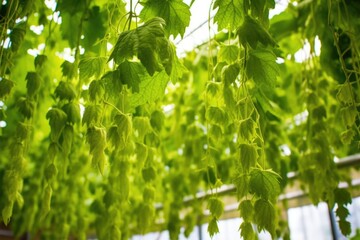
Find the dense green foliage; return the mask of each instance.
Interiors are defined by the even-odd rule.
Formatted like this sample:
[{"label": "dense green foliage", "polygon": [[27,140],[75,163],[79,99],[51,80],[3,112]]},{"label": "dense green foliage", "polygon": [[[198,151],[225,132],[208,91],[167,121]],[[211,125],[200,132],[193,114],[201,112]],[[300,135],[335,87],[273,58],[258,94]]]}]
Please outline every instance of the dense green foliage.
[{"label": "dense green foliage", "polygon": [[[270,232],[272,237],[288,237],[276,204],[279,195],[288,184],[287,173],[295,171],[314,204],[324,201],[335,208],[343,234],[350,235],[351,227],[346,219],[349,214],[346,205],[351,202],[351,196],[346,190],[338,188],[339,181],[347,179],[337,170],[334,160],[357,152],[360,138],[360,117],[358,109],[360,101],[360,4],[356,1],[341,0],[291,1],[285,11],[269,20],[269,10],[275,7],[275,0],[214,0],[212,6],[216,16],[208,21],[217,24],[219,33],[207,43],[178,58],[172,37],[183,36],[191,18],[190,6],[181,0],[160,0],[128,1],[130,12],[126,11],[124,2],[117,0],[58,0],[53,10],[40,0],[6,0],[0,7],[0,124],[0,202],[1,220],[18,235],[28,232],[43,239],[86,239],[86,234],[96,234],[99,239],[128,239],[132,234],[145,233],[154,228],[155,223],[168,230],[171,239],[177,239],[183,225],[187,237],[208,208],[210,213],[208,230],[211,236],[219,231],[217,223],[224,211],[224,205],[216,190],[225,184],[235,184],[239,203],[239,215],[245,220],[239,227],[240,235],[247,239],[255,239],[255,230]],[[213,193],[211,197],[184,204],[184,198],[209,189]],[[305,44],[310,50],[301,62],[294,56]],[[315,46],[321,42],[321,53]],[[155,203],[161,203],[161,207],[155,209]],[[135,14],[142,5],[140,15]]]}]

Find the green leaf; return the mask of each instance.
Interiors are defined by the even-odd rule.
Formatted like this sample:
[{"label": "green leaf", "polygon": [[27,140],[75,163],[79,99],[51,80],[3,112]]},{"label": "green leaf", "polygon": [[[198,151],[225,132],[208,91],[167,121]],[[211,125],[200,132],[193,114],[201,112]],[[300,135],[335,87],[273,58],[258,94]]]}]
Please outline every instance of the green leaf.
[{"label": "green leaf", "polygon": [[345,125],[349,127],[353,126],[355,123],[358,113],[356,107],[351,105],[351,106],[341,108],[341,114]]},{"label": "green leaf", "polygon": [[[83,23],[82,29],[84,37],[81,42],[81,45],[86,49],[91,49],[94,45],[98,39],[103,39],[105,35],[106,31],[106,29],[104,26],[103,16],[99,6],[92,6],[91,9],[87,9],[87,14],[90,16]],[[100,48],[100,44],[96,47]]]},{"label": "green leaf", "polygon": [[217,223],[217,220],[214,216],[210,221],[208,225],[208,226],[207,230],[211,238],[216,234],[220,232],[219,231]]},{"label": "green leaf", "polygon": [[253,49],[256,49],[259,41],[264,47],[269,46],[269,45],[273,47],[277,46],[277,44],[266,29],[261,25],[261,23],[251,17],[247,15],[244,20],[243,24],[241,25],[237,31],[239,38],[240,43],[245,47],[246,47],[248,43]]},{"label": "green leaf", "polygon": [[156,171],[154,167],[150,166],[150,167],[143,168],[142,171],[142,176],[145,182],[149,182],[156,179]]},{"label": "green leaf", "polygon": [[109,61],[113,59],[117,65],[121,63],[126,59],[131,59],[137,54],[137,50],[139,45],[139,38],[136,31],[134,30],[127,30],[129,31],[125,31],[120,34],[116,44],[114,47],[112,52],[108,60]]},{"label": "green leaf", "polygon": [[119,228],[120,227],[118,227],[114,225],[113,224],[107,232],[107,236],[106,239],[121,240],[121,232]]},{"label": "green leaf", "polygon": [[67,82],[61,81],[57,87],[56,86],[55,93],[54,91],[56,97],[57,97],[61,100],[65,100],[65,99],[70,101],[74,99],[76,97],[76,93],[74,88],[73,87],[71,83]]},{"label": "green leaf", "polygon": [[142,65],[138,62],[133,62],[125,60],[118,66],[119,73],[120,75],[120,79],[123,84],[127,84],[129,88],[131,88],[133,92],[139,92],[140,90],[140,84],[143,79],[143,76],[147,74],[146,73]]},{"label": "green leaf", "polygon": [[223,132],[221,128],[217,125],[211,125],[209,131],[208,136],[209,134],[209,136],[213,141],[217,141],[221,139],[223,136]]},{"label": "green leaf", "polygon": [[6,226],[10,221],[10,219],[12,215],[13,210],[13,206],[14,202],[7,202],[7,203],[2,210],[2,220]]},{"label": "green leaf", "polygon": [[24,117],[28,119],[32,117],[34,110],[35,106],[33,101],[32,101],[27,98],[24,98],[22,97],[18,100],[17,105],[18,107],[20,112]]},{"label": "green leaf", "polygon": [[211,215],[217,219],[219,219],[221,216],[224,210],[224,204],[219,198],[213,197],[208,200],[208,207],[211,214]]},{"label": "green leaf", "polygon": [[338,221],[341,232],[344,236],[347,236],[351,234],[351,223],[347,221],[339,220],[341,221]]},{"label": "green leaf", "polygon": [[225,86],[227,86],[233,83],[236,79],[240,72],[240,64],[236,62],[230,65],[226,65],[228,66],[223,67],[222,72],[222,78],[224,82]]},{"label": "green leaf", "polygon": [[49,164],[45,170],[45,176],[47,181],[49,182],[54,180],[58,172],[57,168],[56,167],[52,162],[51,164]]},{"label": "green leaf", "polygon": [[355,135],[355,132],[351,129],[349,129],[341,133],[341,141],[345,144],[350,144],[352,141]]},{"label": "green leaf", "polygon": [[59,139],[60,135],[63,130],[65,126],[66,120],[67,122],[67,117],[66,113],[62,110],[58,108],[51,108],[47,113],[45,118],[49,120],[49,124],[51,128],[51,137],[54,142],[55,142]]},{"label": "green leaf", "polygon": [[240,226],[240,235],[243,239],[250,240],[254,240],[255,238],[255,233],[253,228],[250,222],[248,222],[244,221]]},{"label": "green leaf", "polygon": [[85,109],[82,121],[82,125],[87,124],[87,126],[88,126],[99,123],[101,118],[102,111],[102,107],[99,105],[87,105]]},{"label": "green leaf", "polygon": [[141,214],[139,216],[139,227],[141,232],[144,233],[153,223],[155,215],[155,211],[154,206],[148,203],[143,203],[142,205],[141,203],[139,210]]},{"label": "green leaf", "polygon": [[102,73],[106,63],[106,58],[104,57],[87,57],[82,59],[81,59],[79,63],[79,71],[80,79],[88,83],[92,77],[99,78],[101,74]]},{"label": "green leaf", "polygon": [[105,128],[93,126],[94,127],[90,127],[87,129],[86,140],[90,146],[90,154],[92,154],[92,164],[97,167],[101,174],[103,175],[106,162],[105,150],[106,146],[106,132]]},{"label": "green leaf", "polygon": [[120,187],[119,195],[120,201],[126,201],[128,199],[129,193],[130,188],[129,190],[130,185],[129,178],[126,173],[121,173],[119,177],[119,185],[120,183],[119,189]]},{"label": "green leaf", "polygon": [[249,181],[250,192],[251,192],[262,198],[266,200],[270,199],[271,200],[275,200],[275,198],[279,195],[280,191],[280,187],[279,180],[280,176],[276,173],[271,170],[264,170],[257,168],[253,168],[250,173],[250,183]]},{"label": "green leaf", "polygon": [[34,65],[36,69],[41,68],[48,60],[47,56],[45,55],[37,55],[34,60]]},{"label": "green leaf", "polygon": [[341,188],[336,188],[334,191],[335,199],[336,203],[337,203],[341,205],[345,205],[353,203],[352,202],[352,197],[349,191],[345,189]]},{"label": "green leaf", "polygon": [[276,82],[276,78],[279,74],[279,68],[276,62],[276,58],[275,54],[271,51],[267,49],[258,49],[249,51],[249,56],[246,67],[246,72],[248,77],[253,79],[258,88],[263,88],[267,89],[270,87],[274,87]]},{"label": "green leaf", "polygon": [[89,89],[89,93],[90,101],[97,102],[103,99],[105,93],[105,89],[102,81],[100,80],[93,80],[90,84]]},{"label": "green leaf", "polygon": [[27,93],[30,98],[34,97],[38,92],[39,92],[41,84],[41,77],[35,72],[28,72],[26,76],[27,84],[26,83]]},{"label": "green leaf", "polygon": [[254,208],[254,221],[256,225],[257,223],[257,229],[258,227],[259,231],[266,230],[270,233],[273,238],[275,235],[275,228],[276,218],[274,206],[267,200],[262,199],[258,199],[255,203]]},{"label": "green leaf", "polygon": [[[80,30],[79,27],[82,20],[82,12],[76,12],[72,13],[66,12],[61,12],[61,18],[62,20],[60,26],[60,30],[62,38],[68,40],[68,41],[70,48],[74,48],[77,46],[79,33]],[[75,3],[69,3],[69,5],[73,5]],[[78,2],[82,2],[84,1],[80,1]]]},{"label": "green leaf", "polygon": [[143,199],[145,202],[149,202],[149,203],[153,202],[153,201],[155,197],[155,188],[151,186],[146,186],[143,193]]},{"label": "green leaf", "polygon": [[133,118],[133,126],[136,131],[137,131],[137,135],[138,135],[140,139],[143,139],[145,135],[152,132],[152,127],[151,129],[150,121],[148,117],[142,117],[138,116]]},{"label": "green leaf", "polygon": [[213,106],[211,106],[207,108],[206,113],[206,118],[209,122],[211,124],[217,125],[221,126],[226,125],[227,121],[227,116],[225,112],[222,108]]},{"label": "green leaf", "polygon": [[51,209],[51,203],[52,193],[52,189],[50,185],[47,185],[45,188],[43,198],[43,202],[41,212],[41,218],[44,219],[50,211]]},{"label": "green leaf", "polygon": [[75,78],[76,77],[78,73],[77,70],[78,70],[76,65],[75,67],[75,63],[72,63],[68,61],[64,61],[61,65],[62,72],[63,76],[68,78],[69,79]]},{"label": "green leaf", "polygon": [[154,102],[159,99],[163,97],[165,90],[166,87],[170,79],[169,78],[165,71],[162,71],[157,73],[152,77],[145,75],[139,86],[140,90],[139,92],[132,95],[131,98],[130,103],[133,108],[144,104]]},{"label": "green leaf", "polygon": [[172,34],[175,38],[179,33],[183,37],[186,27],[189,26],[191,13],[190,12],[190,7],[181,0],[171,0],[167,1],[157,0],[150,0],[142,4],[143,8],[140,14],[140,18],[145,21],[146,21],[154,17],[160,17],[164,19],[166,23],[166,27],[167,32],[171,35]]},{"label": "green leaf", "polygon": [[13,89],[14,83],[14,82],[10,80],[4,78],[0,78],[0,98],[3,98],[10,94],[12,87]]},{"label": "green leaf", "polygon": [[217,97],[219,97],[222,91],[222,83],[218,82],[208,82],[206,86],[206,94],[209,95],[214,98]]},{"label": "green leaf", "polygon": [[234,183],[236,186],[237,191],[238,199],[240,199],[248,194],[249,188],[249,176],[247,174],[239,173],[239,177],[238,175],[234,180]]},{"label": "green leaf", "polygon": [[252,203],[251,200],[243,200],[239,205],[240,216],[242,217],[244,221],[252,221],[254,213],[254,208]]},{"label": "green leaf", "polygon": [[67,122],[73,124],[79,123],[80,121],[81,116],[80,115],[80,108],[79,104],[78,104],[74,102],[70,102],[66,104],[62,107],[62,110],[66,113],[67,117]]},{"label": "green leaf", "polygon": [[12,29],[12,31],[10,33],[11,48],[11,49],[13,52],[17,52],[18,51],[23,40],[25,36],[26,31],[20,25]]},{"label": "green leaf", "polygon": [[245,144],[245,143],[239,145],[240,159],[239,158],[240,163],[245,171],[247,172],[251,169],[250,168],[255,166],[257,158],[258,158],[257,150],[255,146],[250,144]]},{"label": "green leaf", "polygon": [[237,61],[239,56],[239,51],[240,53],[239,47],[235,45],[221,45],[220,48],[218,55],[218,61],[221,62],[225,62],[229,64],[231,64]]},{"label": "green leaf", "polygon": [[63,130],[61,135],[62,137],[62,144],[61,142],[62,152],[63,152],[65,156],[68,156],[70,154],[72,145],[73,144],[74,134],[74,130],[72,125],[69,125],[67,123]]},{"label": "green leaf", "polygon": [[243,0],[216,0],[214,3],[213,9],[219,8],[218,9],[215,15],[214,20],[218,25],[218,30],[227,29],[230,31],[234,30],[242,23],[244,15],[243,10]]},{"label": "green leaf", "polygon": [[244,139],[249,140],[254,136],[255,132],[255,128],[256,124],[253,119],[249,117],[250,118],[248,118],[244,120],[240,121],[239,128],[239,136]]},{"label": "green leaf", "polygon": [[345,207],[341,205],[336,209],[336,216],[338,216],[340,220],[346,220],[346,219],[350,214],[349,210]]},{"label": "green leaf", "polygon": [[117,127],[117,131],[119,138],[121,142],[121,145],[117,147],[123,148],[128,141],[132,133],[132,123],[131,119],[128,115],[120,113],[114,117],[114,123]]},{"label": "green leaf", "polygon": [[338,100],[343,103],[346,104],[351,104],[353,101],[353,91],[351,85],[348,83],[343,83],[339,88],[337,95]]},{"label": "green leaf", "polygon": [[150,123],[152,128],[157,131],[161,131],[162,127],[163,128],[165,117],[164,113],[162,111],[154,110],[156,111],[152,112],[150,119]]}]

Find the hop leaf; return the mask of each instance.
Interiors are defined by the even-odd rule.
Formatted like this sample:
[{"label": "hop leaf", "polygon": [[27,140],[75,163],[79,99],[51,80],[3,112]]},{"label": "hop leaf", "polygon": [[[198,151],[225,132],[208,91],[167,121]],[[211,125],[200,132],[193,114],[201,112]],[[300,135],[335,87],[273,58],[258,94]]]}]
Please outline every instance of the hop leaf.
[{"label": "hop leaf", "polygon": [[158,16],[149,20],[139,27],[135,29],[124,32],[120,35],[112,53],[109,58],[109,60],[114,59],[115,63],[120,64],[127,59],[131,59],[136,55],[151,77],[154,75],[155,71],[161,71],[163,66],[168,76],[172,71],[172,66],[175,58],[176,58],[174,49],[170,42],[165,37],[164,27],[166,22]]},{"label": "hop leaf", "polygon": [[55,93],[54,91],[56,97],[57,97],[61,100],[62,100],[66,99],[70,101],[74,99],[76,97],[76,93],[71,83],[67,82],[61,81],[57,87],[56,86]]},{"label": "hop leaf", "polygon": [[257,86],[258,87],[267,89],[275,86],[276,78],[279,74],[279,68],[276,62],[276,57],[273,52],[267,49],[258,49],[249,51],[249,58],[246,67],[246,72],[248,77],[253,79]]},{"label": "hop leaf", "polygon": [[120,64],[118,68],[120,76],[120,79],[123,84],[127,84],[132,90],[134,92],[139,92],[140,90],[139,86],[141,81],[143,80],[142,76],[146,74],[145,70],[141,64],[137,62],[133,62],[125,60]]},{"label": "hop leaf", "polygon": [[21,114],[26,118],[28,119],[32,117],[34,111],[35,105],[34,107],[34,102],[26,98],[21,97],[18,101],[17,105]]},{"label": "hop leaf", "polygon": [[220,48],[218,55],[219,59],[219,62],[225,62],[229,64],[231,64],[238,60],[239,53],[240,51],[238,46],[234,45],[221,45]]},{"label": "hop leaf", "polygon": [[338,100],[345,104],[351,104],[353,100],[352,97],[353,93],[351,92],[353,91],[351,85],[347,83],[340,85],[337,95]]},{"label": "hop leaf", "polygon": [[128,141],[128,140],[132,132],[132,124],[131,119],[128,115],[122,114],[117,114],[114,118],[114,123],[117,127],[117,132],[123,146],[123,148]]},{"label": "hop leaf", "polygon": [[47,185],[44,191],[43,200],[43,202],[41,212],[41,218],[44,219],[51,209],[51,205],[52,189],[50,185]]},{"label": "hop leaf", "polygon": [[155,188],[150,186],[146,186],[146,188],[144,190],[143,195],[143,199],[145,202],[149,202],[149,203],[153,201],[155,197]]},{"label": "hop leaf", "polygon": [[71,123],[72,124],[79,123],[80,121],[80,108],[79,104],[78,104],[74,102],[70,102],[66,104],[62,107],[62,110],[66,113],[67,117],[67,122]]},{"label": "hop leaf", "polygon": [[85,83],[89,82],[90,78],[93,77],[98,78],[101,74],[106,63],[106,58],[104,57],[87,57],[89,58],[84,58],[80,60],[79,67],[79,71],[80,79],[85,81]]},{"label": "hop leaf", "polygon": [[236,186],[238,198],[240,199],[245,196],[248,192],[249,188],[249,178],[247,174],[242,174],[242,173],[237,177],[235,178],[234,183]]},{"label": "hop leaf", "polygon": [[164,19],[166,23],[166,30],[175,37],[179,34],[183,37],[186,27],[189,26],[191,13],[190,12],[190,7],[181,0],[171,0],[167,1],[157,0],[150,0],[142,4],[143,8],[140,14],[140,18],[145,21],[150,19],[153,17],[160,17]]},{"label": "hop leaf", "polygon": [[156,176],[156,171],[154,167],[150,166],[150,167],[143,168],[142,171],[142,176],[145,182],[149,182],[153,180],[155,180]]},{"label": "hop leaf", "polygon": [[252,118],[248,118],[240,122],[239,127],[239,137],[240,135],[243,139],[250,140],[253,135],[254,135],[255,131],[255,123],[253,119]]},{"label": "hop leaf", "polygon": [[236,79],[239,74],[240,70],[240,66],[237,62],[230,65],[223,67],[222,72],[222,78],[224,82],[225,85],[227,86],[233,83]]},{"label": "hop leaf", "polygon": [[21,43],[23,40],[26,32],[22,27],[18,26],[13,29],[10,34],[11,48],[12,51],[15,52],[20,48]]},{"label": "hop leaf", "polygon": [[69,78],[67,79],[71,79],[77,76],[77,66],[76,68],[75,63],[72,63],[68,61],[64,61],[61,65],[62,72],[63,76]]},{"label": "hop leaf", "polygon": [[255,238],[255,233],[253,228],[250,222],[248,222],[244,221],[240,226],[240,234],[243,239],[250,240],[254,240]]},{"label": "hop leaf", "polygon": [[214,217],[210,220],[207,230],[208,231],[211,238],[216,234],[220,232],[219,231],[217,223],[217,219]]},{"label": "hop leaf", "polygon": [[121,173],[119,177],[120,191],[119,193],[120,201],[126,201],[128,199],[129,193],[129,185],[130,187],[129,178],[127,175],[127,174],[123,173],[122,175]]},{"label": "hop leaf", "polygon": [[100,105],[88,105],[85,109],[82,121],[82,125],[87,124],[87,126],[91,126],[91,125],[99,123],[101,117],[102,109]]},{"label": "hop leaf", "polygon": [[41,68],[47,60],[47,56],[45,55],[37,55],[34,60],[34,65],[36,69]]},{"label": "hop leaf", "polygon": [[51,164],[49,164],[47,168],[45,170],[45,176],[47,181],[49,182],[53,180],[56,176],[58,172],[57,168],[56,167],[52,162]]},{"label": "hop leaf", "polygon": [[0,78],[0,98],[3,98],[10,94],[12,87],[13,89],[14,83],[14,82],[10,80],[4,78]]},{"label": "hop leaf", "polygon": [[253,168],[250,173],[250,183],[249,181],[250,192],[254,193],[258,196],[262,198],[267,200],[268,199],[273,200],[277,197],[280,192],[280,187],[279,180],[280,176],[276,173],[271,170],[264,170],[257,168]]},{"label": "hop leaf", "polygon": [[255,50],[259,41],[265,47],[269,45],[275,47],[273,46],[277,46],[277,44],[264,27],[256,20],[247,15],[244,20],[243,24],[241,25],[237,31],[239,38],[240,43],[245,47],[249,44]]},{"label": "hop leaf", "polygon": [[351,223],[347,221],[341,220],[339,221],[338,221],[341,232],[343,235],[347,236],[351,234]]},{"label": "hop leaf", "polygon": [[253,217],[254,213],[254,208],[252,203],[251,200],[243,200],[239,205],[240,216],[242,217],[244,221],[251,221]]},{"label": "hop leaf", "polygon": [[268,200],[260,199],[255,202],[254,209],[254,213],[255,213],[254,217],[254,221],[257,226],[259,230],[259,231],[266,230],[274,237],[275,233],[275,211],[274,207]]},{"label": "hop leaf", "polygon": [[213,197],[211,198],[210,198],[208,203],[208,207],[212,215],[218,219],[222,214],[224,210],[224,204],[220,199]]},{"label": "hop leaf", "polygon": [[67,122],[67,117],[66,113],[62,110],[58,108],[51,108],[46,115],[46,120],[47,118],[49,120],[49,124],[51,128],[51,137],[54,142],[56,142],[59,138],[59,137],[65,126],[66,120]]},{"label": "hop leaf", "polygon": [[244,170],[247,171],[251,168],[249,167],[254,167],[256,163],[258,156],[256,148],[254,145],[246,144],[245,143],[239,145],[240,159],[239,158],[241,165],[242,165]]},{"label": "hop leaf", "polygon": [[208,121],[212,124],[220,125],[220,126],[224,125],[227,121],[227,117],[225,112],[222,108],[211,106],[207,109],[206,113],[206,117]]},{"label": "hop leaf", "polygon": [[213,9],[219,8],[215,15],[214,20],[218,25],[218,30],[227,29],[231,31],[235,30],[243,20],[243,2],[238,0],[237,1],[231,0],[215,0]]},{"label": "hop leaf", "polygon": [[344,107],[340,110],[343,118],[344,124],[349,127],[353,126],[356,120],[357,114],[358,114],[357,110],[355,106],[346,106],[348,107]]},{"label": "hop leaf", "polygon": [[106,160],[105,152],[106,144],[106,132],[105,128],[103,128],[94,126],[88,128],[86,136],[86,141],[89,143],[90,147],[90,152],[92,155],[92,162],[94,166],[98,167],[99,171],[103,176]]},{"label": "hop leaf", "polygon": [[5,225],[7,225],[10,221],[10,219],[12,215],[13,210],[13,206],[14,202],[7,202],[7,203],[2,210],[2,219]]},{"label": "hop leaf", "polygon": [[159,131],[162,129],[164,123],[164,119],[165,117],[163,112],[156,110],[151,114],[150,121],[151,126],[154,130]]},{"label": "hop leaf", "polygon": [[96,102],[102,99],[105,93],[104,85],[103,84],[101,80],[96,80],[92,81],[89,87],[89,92],[90,100],[94,102]]},{"label": "hop leaf", "polygon": [[28,94],[30,98],[35,96],[38,92],[40,88],[41,84],[41,79],[39,75],[35,72],[28,72],[26,76],[27,83],[26,86],[27,90],[27,94]]}]

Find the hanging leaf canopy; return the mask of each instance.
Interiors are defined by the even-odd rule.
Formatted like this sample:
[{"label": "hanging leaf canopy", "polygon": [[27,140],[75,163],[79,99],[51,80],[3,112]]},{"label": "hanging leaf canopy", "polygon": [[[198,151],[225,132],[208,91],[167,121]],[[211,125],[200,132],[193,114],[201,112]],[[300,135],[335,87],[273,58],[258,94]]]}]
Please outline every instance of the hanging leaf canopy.
[{"label": "hanging leaf canopy", "polygon": [[[295,172],[302,189],[307,192],[314,205],[323,201],[335,210],[342,234],[351,234],[348,205],[351,201],[351,193],[337,186],[349,176],[338,170],[334,160],[357,153],[360,139],[359,89],[360,81],[360,4],[356,1],[321,0],[317,1],[291,1],[283,12],[269,18],[269,13],[276,5],[274,0],[214,0],[209,10],[209,31],[217,33],[210,40],[179,57],[172,39],[187,37],[187,28],[193,18],[190,5],[181,0],[120,1],[116,0],[62,0],[52,1],[30,0],[2,1],[0,8],[0,219],[18,237],[28,232],[33,239],[85,239],[90,235],[102,239],[129,239],[132,235],[168,229],[170,239],[178,239],[183,226],[185,237],[189,236],[197,224],[207,222],[210,237],[219,232],[218,222],[224,215],[226,203],[217,190],[226,187],[235,187],[239,213],[243,221],[239,227],[240,237],[254,240],[258,231],[266,231],[274,238],[287,238],[289,233],[280,213],[279,197],[290,183],[288,172]],[[209,193],[199,198],[199,193]]]}]

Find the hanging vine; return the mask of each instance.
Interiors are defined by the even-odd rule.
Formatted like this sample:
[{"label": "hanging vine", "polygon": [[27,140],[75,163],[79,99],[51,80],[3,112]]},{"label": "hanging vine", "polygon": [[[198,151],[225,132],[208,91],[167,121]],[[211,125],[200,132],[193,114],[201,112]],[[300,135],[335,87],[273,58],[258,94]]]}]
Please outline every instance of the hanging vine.
[{"label": "hanging vine", "polygon": [[[359,138],[359,59],[360,5],[354,2],[335,0],[289,3],[287,9],[270,19],[269,12],[276,6],[274,0],[214,0],[208,14],[209,32],[215,22],[218,33],[206,44],[196,47],[179,58],[172,40],[177,37],[183,38],[191,18],[190,6],[181,0],[128,1],[128,11],[123,1],[73,0],[46,1],[2,1],[0,8],[0,193],[1,221],[10,225],[17,237],[29,232],[33,238],[55,239],[85,238],[93,233],[100,239],[129,239],[132,235],[167,229],[171,239],[178,239],[180,234],[190,235],[195,226],[207,221],[210,237],[219,232],[218,222],[224,215],[226,202],[219,193],[220,188],[234,184],[237,191],[239,216],[244,220],[238,228],[243,239],[255,239],[257,232],[266,231],[274,238],[289,236],[279,213],[277,199],[288,184],[287,173],[296,171],[301,185],[315,205],[322,201],[335,209],[342,234],[351,235],[347,206],[351,201],[351,193],[338,187],[344,176],[337,170],[334,160],[358,152]],[[307,45],[311,49],[303,59],[296,57]],[[198,197],[199,192],[209,192],[203,197]],[[317,50],[317,42],[321,42],[321,50]]]}]

